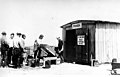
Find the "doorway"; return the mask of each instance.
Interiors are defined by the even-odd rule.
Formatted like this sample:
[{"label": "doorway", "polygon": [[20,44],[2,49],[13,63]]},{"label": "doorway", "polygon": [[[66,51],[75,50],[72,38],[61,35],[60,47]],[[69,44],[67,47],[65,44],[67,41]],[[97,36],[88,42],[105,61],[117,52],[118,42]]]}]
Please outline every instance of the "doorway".
[{"label": "doorway", "polygon": [[65,58],[67,62],[74,62],[82,64],[86,63],[84,64],[88,63],[89,59],[88,44],[88,29],[84,28],[78,28],[80,29],[76,29],[68,30],[66,32],[66,40],[65,47],[66,49],[65,54],[66,58]]},{"label": "doorway", "polygon": [[76,41],[76,30],[67,30],[66,33],[66,48],[65,46],[66,50],[66,58],[67,62],[74,62],[76,58],[76,47],[75,49]]}]

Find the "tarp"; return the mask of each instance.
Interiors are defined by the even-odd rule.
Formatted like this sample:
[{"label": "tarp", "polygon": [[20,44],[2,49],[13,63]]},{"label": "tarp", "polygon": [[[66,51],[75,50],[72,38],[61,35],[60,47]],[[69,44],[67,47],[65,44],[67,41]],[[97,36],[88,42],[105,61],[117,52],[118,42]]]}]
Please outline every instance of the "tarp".
[{"label": "tarp", "polygon": [[[44,56],[51,56],[52,57],[52,56],[56,56],[56,51],[54,50],[55,48],[54,46],[50,46],[46,44],[42,44],[42,47],[41,50],[43,51],[41,52],[41,56],[42,54],[44,55],[44,54],[48,54]],[[45,53],[43,54],[43,53]]]},{"label": "tarp", "polygon": [[[52,57],[56,56],[55,46],[51,46],[46,44],[41,44],[42,49],[41,47],[42,53],[41,51],[41,56],[47,56]],[[27,47],[25,49],[25,53],[26,51],[28,55],[33,55],[34,54],[33,49],[34,51],[34,47],[32,46]]]}]

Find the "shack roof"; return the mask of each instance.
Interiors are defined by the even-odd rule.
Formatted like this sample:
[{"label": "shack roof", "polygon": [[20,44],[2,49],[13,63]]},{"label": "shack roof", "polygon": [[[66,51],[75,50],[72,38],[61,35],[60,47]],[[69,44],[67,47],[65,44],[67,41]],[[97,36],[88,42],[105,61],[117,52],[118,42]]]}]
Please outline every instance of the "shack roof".
[{"label": "shack roof", "polygon": [[116,22],[108,21],[96,20],[75,20],[77,21],[73,21],[61,26],[61,28],[63,28],[70,24],[81,23],[91,23],[100,24],[98,23],[105,24],[109,24],[107,23],[112,24],[120,24],[120,22]]}]

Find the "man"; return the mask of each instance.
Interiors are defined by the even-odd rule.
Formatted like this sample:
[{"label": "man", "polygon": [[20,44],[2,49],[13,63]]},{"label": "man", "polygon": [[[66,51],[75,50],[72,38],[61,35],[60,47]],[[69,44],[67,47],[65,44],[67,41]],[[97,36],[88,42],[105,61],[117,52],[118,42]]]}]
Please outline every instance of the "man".
[{"label": "man", "polygon": [[8,43],[6,36],[7,35],[6,32],[2,32],[2,37],[0,38],[1,50],[1,56],[2,60],[1,61],[1,65],[4,66],[2,67],[7,66],[7,54],[9,46]]},{"label": "man", "polygon": [[34,46],[36,43],[37,48],[38,49],[34,51],[34,59],[36,59],[37,60],[37,64],[35,65],[39,66],[40,59],[42,59],[41,52],[42,51],[41,48],[42,41],[44,36],[41,34],[37,40],[35,41]]},{"label": "man", "polygon": [[14,46],[13,55],[13,59],[12,57],[13,61],[14,68],[21,67],[20,64],[21,51],[21,49],[20,49],[22,45],[21,42],[20,38],[21,34],[22,33],[17,33],[17,35],[14,39],[13,44],[14,42],[13,48]]},{"label": "man", "polygon": [[63,42],[60,38],[60,37],[57,38],[58,42],[58,51],[61,51],[62,50]]},{"label": "man", "polygon": [[25,41],[26,37],[25,34],[22,34],[22,42],[21,40],[22,44],[22,48],[24,49],[25,45]]},{"label": "man", "polygon": [[44,36],[41,34],[37,40],[35,42],[37,46],[37,50],[35,51],[34,52],[34,58],[37,58],[35,57],[40,58],[41,56],[41,48],[42,40]]},{"label": "man", "polygon": [[58,57],[62,58],[61,59],[61,63],[62,62],[64,61],[63,56],[63,49],[62,51],[63,47],[63,42],[60,38],[60,37],[57,38],[58,42],[58,46],[56,52],[57,50]]},{"label": "man", "polygon": [[[22,36],[21,41],[21,53],[20,64],[22,65],[23,64],[23,60],[26,58],[23,56],[24,54],[25,42],[26,37],[25,34],[20,35]],[[25,61],[26,61],[26,60],[25,59]]]},{"label": "man", "polygon": [[34,59],[36,59],[36,57],[39,45],[36,39],[34,42],[34,51],[33,49],[34,53]]},{"label": "man", "polygon": [[37,41],[39,45],[38,50],[38,54],[37,56],[40,60],[42,58],[41,53],[42,50],[41,49],[43,42],[44,35],[43,37],[42,33],[39,37],[39,39],[37,39]]},{"label": "man", "polygon": [[11,63],[12,57],[13,47],[13,43],[14,33],[11,33],[10,36],[9,42],[9,46],[8,57],[7,61],[8,59],[8,67]]},{"label": "man", "polygon": [[59,38],[61,37],[57,37],[58,45],[59,46],[55,47],[55,50],[58,55],[60,52],[61,52],[63,44],[63,41]]}]

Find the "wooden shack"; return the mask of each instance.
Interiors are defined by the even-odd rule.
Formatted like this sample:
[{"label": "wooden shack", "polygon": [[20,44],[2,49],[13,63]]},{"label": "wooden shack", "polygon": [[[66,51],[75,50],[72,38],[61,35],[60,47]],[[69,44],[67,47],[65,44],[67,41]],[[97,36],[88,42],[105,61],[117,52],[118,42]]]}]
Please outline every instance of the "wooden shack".
[{"label": "wooden shack", "polygon": [[99,63],[110,62],[111,62],[113,58],[115,58],[120,59],[120,23],[116,22],[107,21],[95,20],[78,20],[66,24],[62,26],[61,27],[63,31],[62,32],[62,36],[64,44],[64,53],[63,51],[64,58],[66,62],[73,62],[83,64],[90,64],[92,59],[98,60]]}]

